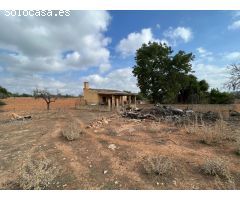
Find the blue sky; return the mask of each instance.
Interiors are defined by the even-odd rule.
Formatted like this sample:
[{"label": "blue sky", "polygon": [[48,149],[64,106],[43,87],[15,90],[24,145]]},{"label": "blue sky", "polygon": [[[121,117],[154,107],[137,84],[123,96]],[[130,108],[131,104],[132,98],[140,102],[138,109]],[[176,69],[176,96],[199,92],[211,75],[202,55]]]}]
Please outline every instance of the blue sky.
[{"label": "blue sky", "polygon": [[135,51],[140,47],[142,43],[150,41],[165,42],[173,48],[174,52],[181,50],[194,53],[195,59],[192,64],[198,78],[207,80],[211,87],[222,89],[223,84],[227,79],[227,65],[240,62],[240,11],[234,11],[71,11],[71,15],[67,17],[6,17],[1,12],[0,19],[0,84],[13,92],[24,92],[31,93],[34,88],[48,88],[49,90],[72,94],[78,94],[82,92],[82,81],[89,81],[91,87],[138,91],[136,84],[136,79],[131,73],[134,62]]}]

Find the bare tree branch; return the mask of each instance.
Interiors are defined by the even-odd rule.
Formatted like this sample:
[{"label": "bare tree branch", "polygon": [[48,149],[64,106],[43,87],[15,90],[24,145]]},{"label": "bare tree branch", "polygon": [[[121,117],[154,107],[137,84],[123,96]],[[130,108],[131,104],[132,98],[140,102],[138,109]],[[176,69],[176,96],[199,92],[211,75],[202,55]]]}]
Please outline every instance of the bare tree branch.
[{"label": "bare tree branch", "polygon": [[45,89],[44,90],[36,89],[33,91],[33,95],[35,99],[41,98],[46,102],[47,106],[47,110],[51,109],[50,108],[50,103],[55,102],[60,96],[59,92],[57,95],[54,95],[50,93],[50,92]]},{"label": "bare tree branch", "polygon": [[230,76],[228,81],[225,84],[225,88],[226,86],[229,90],[233,89],[232,90],[236,91],[240,89],[240,64],[232,64],[232,65],[228,67]]}]

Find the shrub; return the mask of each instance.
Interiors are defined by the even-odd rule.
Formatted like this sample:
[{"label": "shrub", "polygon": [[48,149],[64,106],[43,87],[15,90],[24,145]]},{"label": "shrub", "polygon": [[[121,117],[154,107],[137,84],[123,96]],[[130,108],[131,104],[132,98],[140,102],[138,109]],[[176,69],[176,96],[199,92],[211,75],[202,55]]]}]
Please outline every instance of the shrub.
[{"label": "shrub", "polygon": [[71,141],[75,140],[79,138],[81,133],[82,133],[82,130],[77,123],[70,123],[69,125],[62,130],[62,134],[64,138],[65,137],[67,140]]},{"label": "shrub", "polygon": [[156,125],[152,124],[150,126],[146,127],[146,131],[148,131],[150,133],[158,133],[159,131],[159,129]]},{"label": "shrub", "polygon": [[234,102],[234,98],[233,94],[225,92],[221,92],[217,89],[212,89],[209,96],[209,100],[211,104],[230,104]]},{"label": "shrub", "polygon": [[32,160],[29,156],[28,158],[23,164],[20,168],[19,175],[17,182],[20,188],[26,190],[33,190],[31,189],[38,190],[45,189],[52,184],[53,184],[54,179],[59,175],[60,169],[53,165],[53,164],[50,160],[45,158],[37,160]]},{"label": "shrub", "polygon": [[237,142],[237,147],[236,154],[239,155],[240,155],[240,139],[238,139]]},{"label": "shrub", "polygon": [[118,134],[118,133],[115,129],[111,128],[108,128],[107,130],[107,134],[111,136],[117,136]]},{"label": "shrub", "polygon": [[231,180],[231,175],[227,165],[226,166],[225,161],[218,158],[214,158],[216,159],[207,159],[202,168],[202,172],[207,175],[213,176],[217,176],[223,179],[230,180]]},{"label": "shrub", "polygon": [[221,119],[217,121],[216,122],[214,125],[210,125],[202,124],[202,125],[198,127],[197,133],[200,138],[200,142],[204,143],[205,144],[213,144],[220,143],[224,140],[229,139],[233,140],[233,136],[229,130],[226,123]]},{"label": "shrub", "polygon": [[145,157],[143,163],[143,165],[144,169],[147,174],[159,175],[166,176],[172,175],[174,170],[173,163],[168,157],[161,156],[157,156],[155,157]]},{"label": "shrub", "polygon": [[6,103],[0,100],[0,106],[6,105]]}]

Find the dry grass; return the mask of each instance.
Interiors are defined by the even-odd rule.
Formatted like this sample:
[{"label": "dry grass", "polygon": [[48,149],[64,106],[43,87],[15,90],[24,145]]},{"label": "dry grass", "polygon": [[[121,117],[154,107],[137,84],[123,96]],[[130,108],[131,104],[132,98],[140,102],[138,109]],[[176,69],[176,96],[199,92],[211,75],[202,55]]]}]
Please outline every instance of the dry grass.
[{"label": "dry grass", "polygon": [[37,190],[46,189],[52,184],[53,184],[54,179],[59,175],[60,169],[53,165],[53,164],[50,160],[45,158],[37,160],[32,160],[29,156],[28,158],[20,168],[19,172],[19,176],[17,182],[20,188],[26,190],[33,190],[31,189]]},{"label": "dry grass", "polygon": [[161,156],[158,156],[154,157],[145,157],[143,162],[143,166],[146,173],[149,174],[155,175],[168,176],[172,175],[174,171],[174,166],[172,160],[167,157]]},{"label": "dry grass", "polygon": [[202,167],[202,172],[207,175],[220,177],[221,178],[225,180],[231,181],[229,180],[233,179],[231,178],[231,174],[225,160],[219,159],[220,158],[217,158],[213,159],[207,159]]},{"label": "dry grass", "polygon": [[227,138],[228,130],[226,124],[223,120],[219,120],[213,125],[203,125],[200,130],[199,129],[198,135],[200,138],[200,142],[204,143],[205,144],[209,144],[220,143]]},{"label": "dry grass", "polygon": [[[7,104],[7,105],[3,107],[3,110],[6,111],[33,111],[46,110],[46,102],[41,99],[35,99],[31,97],[19,97],[13,98],[15,97],[11,97],[9,98],[1,100]],[[60,98],[55,102],[51,103],[50,109],[53,110],[74,108],[75,106],[75,102],[79,99],[77,98]]]},{"label": "dry grass", "polygon": [[186,133],[191,134],[196,134],[198,137],[201,143],[207,144],[209,145],[222,143],[225,140],[235,140],[235,137],[233,133],[229,128],[227,125],[227,123],[221,118],[218,120],[213,124],[207,124],[200,120],[200,122],[196,120],[191,124],[189,125],[185,125],[185,129]]},{"label": "dry grass", "polygon": [[117,129],[112,128],[108,128],[107,130],[107,134],[111,136],[117,136],[118,134],[119,133],[115,130]]},{"label": "dry grass", "polygon": [[63,129],[62,132],[63,137],[70,141],[72,141],[78,139],[83,132],[78,123],[75,122],[71,122],[68,126]]},{"label": "dry grass", "polygon": [[240,138],[238,138],[237,143],[237,145],[236,154],[240,156]]},{"label": "dry grass", "polygon": [[152,134],[157,133],[159,132],[159,128],[156,126],[158,125],[152,124],[148,127],[146,127],[146,131],[150,133],[154,133]]}]

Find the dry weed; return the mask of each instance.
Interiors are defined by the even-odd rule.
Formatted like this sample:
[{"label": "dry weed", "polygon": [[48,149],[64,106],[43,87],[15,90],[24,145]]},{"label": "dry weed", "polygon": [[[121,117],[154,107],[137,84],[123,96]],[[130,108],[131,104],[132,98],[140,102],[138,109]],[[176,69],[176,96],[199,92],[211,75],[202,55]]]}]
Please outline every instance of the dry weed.
[{"label": "dry weed", "polygon": [[118,133],[115,129],[111,128],[108,128],[107,130],[107,134],[111,136],[117,136],[118,134]]},{"label": "dry weed", "polygon": [[191,124],[189,125],[185,125],[185,129],[186,133],[191,134],[196,134],[202,143],[207,144],[221,143],[222,142],[225,140],[234,140],[234,136],[232,132],[228,127],[226,122],[222,119],[222,118],[218,120],[213,124],[205,124],[201,119],[200,122],[196,120]]},{"label": "dry weed", "polygon": [[226,163],[227,162],[223,160],[218,158],[214,158],[216,159],[207,159],[204,164],[202,168],[202,172],[207,175],[216,176],[221,177],[219,178],[229,181],[233,180],[232,179],[231,174],[228,167]]},{"label": "dry weed", "polygon": [[239,155],[240,155],[240,138],[239,137],[237,141],[237,145],[236,154]]},{"label": "dry weed", "polygon": [[200,131],[198,132],[200,139],[201,142],[207,144],[221,143],[223,141],[229,139],[231,139],[231,132],[228,128],[226,122],[225,122],[221,119],[217,121],[216,122],[214,125],[206,125],[202,126]]},{"label": "dry weed", "polygon": [[81,133],[83,133],[81,128],[80,128],[78,123],[74,122],[70,123],[67,127],[65,127],[62,131],[63,138],[64,136],[67,140],[71,141],[75,140],[79,138]]},{"label": "dry weed", "polygon": [[146,127],[146,131],[150,133],[154,133],[152,134],[157,133],[159,132],[159,128],[156,126],[158,125],[152,124],[148,127]]},{"label": "dry weed", "polygon": [[32,190],[32,189],[36,190],[47,189],[53,182],[55,178],[59,175],[60,169],[55,166],[54,165],[50,160],[45,158],[37,160],[32,160],[29,156],[27,159],[20,168],[19,172],[19,176],[17,182],[20,188],[26,190]]},{"label": "dry weed", "polygon": [[168,176],[172,175],[174,171],[174,166],[172,160],[167,157],[161,156],[158,156],[154,157],[145,157],[143,162],[143,166],[146,173],[149,174],[157,175]]},{"label": "dry weed", "polygon": [[215,188],[213,189],[224,190],[232,190],[236,189],[235,182],[233,180],[229,180],[225,181],[221,179],[218,175],[216,175],[214,180],[214,184]]}]

